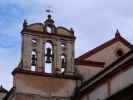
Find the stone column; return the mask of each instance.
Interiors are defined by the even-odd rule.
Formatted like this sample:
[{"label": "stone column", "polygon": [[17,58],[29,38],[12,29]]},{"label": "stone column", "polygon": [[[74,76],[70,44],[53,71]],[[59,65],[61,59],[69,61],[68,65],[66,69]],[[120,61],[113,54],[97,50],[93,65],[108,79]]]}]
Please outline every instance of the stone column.
[{"label": "stone column", "polygon": [[58,46],[57,41],[53,41],[53,48],[54,60],[52,66],[52,72],[55,73],[56,73],[56,71],[58,68],[58,52],[57,54],[58,50]]},{"label": "stone column", "polygon": [[56,44],[57,44],[56,49],[56,69],[57,73],[60,73],[61,69],[61,61],[60,57],[62,52],[61,50],[61,46],[59,45],[61,45],[59,39]]}]

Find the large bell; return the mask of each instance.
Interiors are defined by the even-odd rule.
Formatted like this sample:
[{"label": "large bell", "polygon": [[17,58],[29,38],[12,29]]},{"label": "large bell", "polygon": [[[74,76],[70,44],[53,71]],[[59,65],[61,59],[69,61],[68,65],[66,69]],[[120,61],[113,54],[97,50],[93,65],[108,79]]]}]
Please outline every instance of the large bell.
[{"label": "large bell", "polygon": [[53,57],[51,52],[51,48],[47,48],[47,50],[46,48],[47,52],[45,56],[46,56],[46,63],[52,63],[52,57]]},{"label": "large bell", "polygon": [[46,63],[52,63],[51,58],[50,57],[46,57]]},{"label": "large bell", "polygon": [[36,62],[34,61],[33,60],[31,65],[33,66],[36,66]]}]

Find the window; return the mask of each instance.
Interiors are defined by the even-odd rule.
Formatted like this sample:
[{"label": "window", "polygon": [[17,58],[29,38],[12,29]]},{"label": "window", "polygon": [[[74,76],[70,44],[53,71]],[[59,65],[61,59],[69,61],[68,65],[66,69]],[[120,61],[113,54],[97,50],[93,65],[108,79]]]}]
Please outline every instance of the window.
[{"label": "window", "polygon": [[32,54],[31,63],[31,71],[36,71],[37,61],[37,53],[35,49],[33,49],[32,52],[31,56]]},{"label": "window", "polygon": [[45,66],[44,64],[45,68],[44,68],[46,73],[52,73],[53,57],[53,49],[52,42],[48,41],[47,41],[44,46],[45,46]]}]

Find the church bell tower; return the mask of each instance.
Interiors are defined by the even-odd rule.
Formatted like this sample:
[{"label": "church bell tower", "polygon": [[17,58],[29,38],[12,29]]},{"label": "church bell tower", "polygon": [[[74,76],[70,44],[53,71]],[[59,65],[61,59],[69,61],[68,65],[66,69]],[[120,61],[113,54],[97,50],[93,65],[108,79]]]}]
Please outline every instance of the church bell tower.
[{"label": "church bell tower", "polygon": [[42,23],[37,23],[29,24],[25,19],[23,23],[23,28],[21,33],[22,39],[22,47],[21,62],[17,68],[13,71],[13,87],[14,91],[13,100],[70,100],[74,93],[75,89],[77,85],[77,80],[78,82],[79,78],[75,73],[74,62],[74,46],[75,38],[73,29],[67,29],[63,27],[56,26],[54,21],[51,16],[52,15],[48,15],[47,19]]},{"label": "church bell tower", "polygon": [[54,21],[51,17],[51,15],[48,15],[48,18],[44,21],[43,25],[42,23],[36,23],[28,25],[27,21],[25,20],[23,24],[22,37],[22,64],[21,68],[25,70],[29,70],[37,72],[51,73],[66,74],[71,74],[71,76],[74,72],[74,43],[75,39],[74,32],[72,29],[69,30],[63,27],[57,27],[54,22]]}]

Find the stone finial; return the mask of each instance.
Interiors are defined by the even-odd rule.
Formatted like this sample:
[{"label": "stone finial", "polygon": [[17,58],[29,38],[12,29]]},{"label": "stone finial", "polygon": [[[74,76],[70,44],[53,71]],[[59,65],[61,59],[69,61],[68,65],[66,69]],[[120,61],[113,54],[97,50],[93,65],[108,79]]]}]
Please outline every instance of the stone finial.
[{"label": "stone finial", "polygon": [[70,30],[73,34],[74,32],[73,28],[70,28]]},{"label": "stone finial", "polygon": [[27,20],[25,19],[23,23],[23,28],[26,28],[28,24]]},{"label": "stone finial", "polygon": [[51,15],[49,13],[48,17],[49,21],[51,19]]},{"label": "stone finial", "polygon": [[115,38],[117,38],[121,36],[119,31],[118,28],[115,34]]},{"label": "stone finial", "polygon": [[46,17],[48,17],[46,21],[45,20],[45,24],[54,24],[54,20],[53,20],[51,15],[50,14]]}]

